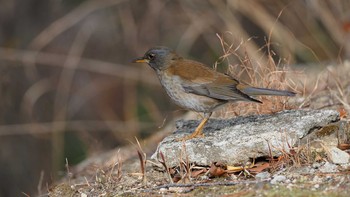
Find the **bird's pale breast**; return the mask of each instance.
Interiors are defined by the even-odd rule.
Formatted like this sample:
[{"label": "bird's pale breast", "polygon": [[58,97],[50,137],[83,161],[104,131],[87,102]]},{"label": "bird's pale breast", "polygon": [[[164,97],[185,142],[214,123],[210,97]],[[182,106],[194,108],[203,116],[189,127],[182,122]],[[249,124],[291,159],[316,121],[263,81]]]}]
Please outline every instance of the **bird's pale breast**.
[{"label": "bird's pale breast", "polygon": [[216,108],[221,105],[226,103],[227,102],[208,97],[186,92],[182,85],[183,81],[179,76],[175,75],[173,75],[165,71],[158,71],[157,74],[163,87],[166,91],[167,93],[176,104],[186,109],[187,109],[198,112],[212,112]]}]

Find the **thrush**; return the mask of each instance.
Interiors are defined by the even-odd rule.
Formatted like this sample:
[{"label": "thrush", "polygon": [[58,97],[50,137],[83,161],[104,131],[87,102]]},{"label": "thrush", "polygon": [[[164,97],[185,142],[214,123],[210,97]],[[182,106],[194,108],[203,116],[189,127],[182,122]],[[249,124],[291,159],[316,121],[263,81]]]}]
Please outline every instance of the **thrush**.
[{"label": "thrush", "polygon": [[132,61],[138,63],[146,63],[156,72],[161,84],[169,96],[176,104],[185,109],[204,113],[203,119],[192,134],[181,139],[186,140],[201,136],[204,136],[202,132],[204,126],[207,122],[212,114],[213,111],[230,102],[245,101],[249,102],[262,103],[262,102],[254,98],[254,96],[264,95],[283,96],[295,96],[294,92],[283,90],[279,90],[253,87],[240,82],[232,77],[214,70],[199,62],[191,60],[185,59],[177,54],[175,51],[167,47],[160,46],[149,49],[143,56]]}]

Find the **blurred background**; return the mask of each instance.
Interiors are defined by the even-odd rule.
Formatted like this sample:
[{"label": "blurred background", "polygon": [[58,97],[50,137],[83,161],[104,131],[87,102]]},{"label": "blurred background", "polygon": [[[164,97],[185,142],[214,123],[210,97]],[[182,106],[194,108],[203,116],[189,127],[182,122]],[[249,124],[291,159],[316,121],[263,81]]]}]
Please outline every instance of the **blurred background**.
[{"label": "blurred background", "polygon": [[230,58],[230,65],[241,64],[245,56],[255,61],[266,62],[269,53],[279,65],[289,64],[304,68],[313,66],[320,69],[330,62],[341,62],[350,57],[350,2],[343,0],[326,0],[322,1],[304,0],[247,0],[243,1],[237,0],[93,0],[0,0],[0,172],[0,196],[34,195],[62,176],[66,172],[65,164],[74,165],[88,157],[116,147],[126,145],[135,136],[141,139],[151,135],[171,119],[186,112],[173,105],[161,88],[153,71],[146,65],[131,64],[131,60],[144,54],[147,49],[156,45],[163,45],[176,49],[182,56],[200,61],[210,66],[217,64],[219,70],[226,71],[228,63],[221,58],[225,53],[223,48],[231,46],[237,55]]}]

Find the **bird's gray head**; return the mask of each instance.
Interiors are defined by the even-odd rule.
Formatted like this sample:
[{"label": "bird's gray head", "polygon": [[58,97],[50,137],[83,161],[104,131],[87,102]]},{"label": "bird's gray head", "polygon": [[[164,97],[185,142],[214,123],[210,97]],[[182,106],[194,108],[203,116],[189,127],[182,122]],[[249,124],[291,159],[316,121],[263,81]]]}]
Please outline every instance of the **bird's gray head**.
[{"label": "bird's gray head", "polygon": [[176,60],[181,59],[181,57],[176,54],[173,50],[167,47],[161,46],[157,46],[159,47],[154,47],[148,50],[144,55],[144,56],[133,61],[133,62],[140,63],[145,62],[149,64],[154,70],[161,70],[165,69],[169,66],[170,66],[173,61]]}]

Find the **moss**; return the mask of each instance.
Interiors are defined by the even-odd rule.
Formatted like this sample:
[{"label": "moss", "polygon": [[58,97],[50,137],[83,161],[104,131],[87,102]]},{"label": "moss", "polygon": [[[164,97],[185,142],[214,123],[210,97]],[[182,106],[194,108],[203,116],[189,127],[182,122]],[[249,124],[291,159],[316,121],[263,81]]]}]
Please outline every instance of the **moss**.
[{"label": "moss", "polygon": [[337,125],[329,125],[325,126],[319,130],[315,133],[317,137],[321,137],[328,136],[339,130],[339,126]]}]

